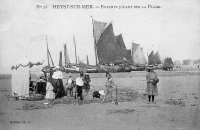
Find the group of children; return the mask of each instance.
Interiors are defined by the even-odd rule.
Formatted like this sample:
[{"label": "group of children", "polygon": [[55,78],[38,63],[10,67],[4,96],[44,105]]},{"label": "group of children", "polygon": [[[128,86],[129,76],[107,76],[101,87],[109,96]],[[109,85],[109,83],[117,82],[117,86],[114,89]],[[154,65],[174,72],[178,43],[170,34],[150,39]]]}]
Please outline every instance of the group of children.
[{"label": "group of children", "polygon": [[[63,77],[62,72],[58,70],[59,71],[55,71],[52,76],[47,77],[46,90],[46,94],[45,98],[48,99],[54,99],[61,98],[64,96],[70,96],[76,98],[74,99],[79,98],[82,102],[83,100],[83,90],[85,94],[85,96],[84,96],[85,98],[88,94],[90,89],[90,84],[91,80],[89,74],[87,73],[80,72],[80,76],[76,78],[73,77],[71,73],[68,74],[69,76],[66,83],[64,85],[62,79]],[[107,78],[105,88],[104,90],[98,91],[99,97],[100,99],[100,96],[103,96],[103,103],[108,95],[110,95],[112,99],[113,103],[114,102],[113,93],[115,86],[114,80],[111,76],[111,74],[107,72],[106,75]],[[93,97],[96,97],[95,94],[96,93],[93,93]]]},{"label": "group of children", "polygon": [[83,90],[85,91],[86,95],[87,95],[90,89],[90,84],[91,80],[89,74],[87,73],[84,74],[81,70],[80,75],[80,77],[76,78],[77,79],[73,78],[73,77],[71,73],[69,73],[69,78],[68,78],[66,83],[65,86],[65,92],[67,97],[68,93],[71,97],[74,96],[75,98],[79,97],[81,101],[82,99],[83,101]]},{"label": "group of children", "polygon": [[[88,95],[90,88],[90,84],[91,80],[89,74],[87,73],[80,72],[80,76],[76,78],[73,77],[71,73],[69,73],[69,76],[66,83],[64,85],[63,82],[63,75],[61,71],[57,70],[51,75],[53,76],[47,75],[46,82],[46,94],[45,98],[48,99],[54,99],[61,98],[64,96],[70,96],[76,98],[74,99],[79,98],[82,102],[83,100],[83,91],[84,91],[86,96]],[[153,70],[152,68],[147,68],[147,72],[146,79],[147,82],[146,93],[148,96],[148,101],[150,102],[154,102],[154,98],[158,95],[158,91],[157,84],[159,81],[156,74]],[[114,80],[109,72],[107,72],[106,75],[107,81],[106,79],[105,88],[102,92],[97,91],[93,93],[93,97],[94,97],[96,92],[97,97],[100,98],[100,96],[103,96],[103,102],[105,101],[107,96],[110,95],[113,103],[114,102],[113,93],[113,90],[114,92],[116,86]],[[40,80],[44,81],[44,79],[40,78]],[[41,91],[40,89],[37,90]]]}]

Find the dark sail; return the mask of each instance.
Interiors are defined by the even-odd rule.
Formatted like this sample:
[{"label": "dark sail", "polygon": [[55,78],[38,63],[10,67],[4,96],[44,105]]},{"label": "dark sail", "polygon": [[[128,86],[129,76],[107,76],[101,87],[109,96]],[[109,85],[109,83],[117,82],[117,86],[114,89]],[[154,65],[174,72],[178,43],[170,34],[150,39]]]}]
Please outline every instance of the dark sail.
[{"label": "dark sail", "polygon": [[164,61],[164,65],[174,65],[173,61],[172,61],[171,57],[167,57]]},{"label": "dark sail", "polygon": [[156,52],[154,56],[155,56],[156,65],[157,64],[161,64],[161,60],[160,57],[159,52]]},{"label": "dark sail", "polygon": [[109,24],[105,29],[101,35],[96,47],[97,47],[97,53],[99,61],[100,64],[104,64],[115,63],[123,62],[122,53],[120,50],[120,47],[117,47],[117,43],[116,39],[114,35],[113,28],[112,24]]},{"label": "dark sail", "polygon": [[128,49],[127,52],[130,56],[131,54],[131,49]]},{"label": "dark sail", "polygon": [[94,19],[94,24],[93,22],[94,26],[93,24],[94,31],[94,35],[93,33],[95,39],[95,43],[97,44],[100,38],[101,34],[104,30],[107,24],[107,23],[96,21]]},{"label": "dark sail", "polygon": [[132,58],[131,54],[130,54],[126,48],[126,46],[125,46],[123,38],[121,34],[116,36],[117,45],[119,49],[119,51],[121,51],[123,59],[123,60],[131,62],[133,61]]},{"label": "dark sail", "polygon": [[148,57],[149,66],[150,65],[155,65],[156,63],[154,52],[152,51]]}]

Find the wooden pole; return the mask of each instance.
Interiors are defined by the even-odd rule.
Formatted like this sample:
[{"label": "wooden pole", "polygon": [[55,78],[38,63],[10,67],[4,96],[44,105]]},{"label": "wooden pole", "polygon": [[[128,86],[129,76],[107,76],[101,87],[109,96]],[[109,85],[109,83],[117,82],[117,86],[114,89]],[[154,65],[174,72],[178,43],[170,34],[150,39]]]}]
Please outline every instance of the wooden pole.
[{"label": "wooden pole", "polygon": [[118,91],[117,84],[115,89],[116,93],[116,98],[115,105],[118,105]]}]

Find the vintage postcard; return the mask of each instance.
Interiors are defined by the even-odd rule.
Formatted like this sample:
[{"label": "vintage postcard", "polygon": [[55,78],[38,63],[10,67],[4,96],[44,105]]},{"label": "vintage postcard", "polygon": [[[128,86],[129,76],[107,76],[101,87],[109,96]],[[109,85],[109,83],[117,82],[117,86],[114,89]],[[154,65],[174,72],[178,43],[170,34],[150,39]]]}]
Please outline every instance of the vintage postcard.
[{"label": "vintage postcard", "polygon": [[22,0],[18,1],[6,0],[0,0],[0,105],[0,128],[12,130],[49,130],[53,129],[60,130],[64,129],[71,130],[142,130],[151,129],[158,130],[163,129],[167,130],[171,129],[176,130],[200,130],[200,112],[199,106],[200,90],[200,7],[200,0],[164,0]]}]

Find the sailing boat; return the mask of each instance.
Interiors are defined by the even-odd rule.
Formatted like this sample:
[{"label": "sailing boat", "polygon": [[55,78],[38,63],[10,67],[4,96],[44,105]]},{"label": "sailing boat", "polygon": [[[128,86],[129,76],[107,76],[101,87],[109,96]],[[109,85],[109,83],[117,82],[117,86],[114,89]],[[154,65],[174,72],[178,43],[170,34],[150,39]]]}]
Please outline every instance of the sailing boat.
[{"label": "sailing boat", "polygon": [[153,50],[148,57],[148,59],[149,63],[147,64],[152,65],[158,66],[156,65],[161,64],[161,62],[160,57],[158,52],[157,52],[154,54]]},{"label": "sailing boat", "polygon": [[140,44],[138,44],[132,43],[132,53],[133,63],[137,66],[145,66],[147,63],[147,61],[145,57],[143,52],[143,48],[140,47]]},{"label": "sailing boat", "polygon": [[[67,44],[65,42],[64,47],[64,64],[66,64],[62,67],[64,67],[64,71],[67,73],[77,73],[81,70],[80,69],[78,66],[77,60],[76,45],[75,38],[73,35],[73,39],[75,48],[75,55],[76,63],[70,63],[70,61],[67,48]],[[62,58],[60,55],[60,58],[59,63],[62,63]],[[61,64],[60,64],[61,66],[63,65]]]},{"label": "sailing boat", "polygon": [[[74,48],[75,58],[75,62],[77,63],[71,63],[69,57],[67,48],[67,44],[65,42],[64,47],[64,66],[63,66],[61,60],[62,62],[62,58],[61,54],[62,55],[61,53],[60,56],[59,65],[63,67],[64,67],[64,71],[67,73],[80,73],[78,72],[83,71],[84,73],[88,72],[86,73],[93,73],[97,72],[97,69],[95,65],[95,67],[91,65],[82,63],[79,58],[79,56],[77,56],[76,43],[75,36],[73,36],[74,47],[75,49]],[[89,58],[88,61],[89,63]]]},{"label": "sailing boat", "polygon": [[163,69],[162,67],[162,69],[166,71],[171,70],[173,70],[174,64],[171,57],[168,57],[164,59]]},{"label": "sailing boat", "polygon": [[126,64],[128,64],[132,63],[132,57],[126,48],[121,34],[117,36],[114,34],[112,22],[108,23],[100,22],[93,19],[92,18],[93,28],[94,46],[95,51],[96,63],[100,70],[117,72],[122,71],[128,71],[130,70],[128,69],[125,70],[125,66],[127,68]]},{"label": "sailing boat", "polygon": [[132,43],[131,53],[133,61],[133,65],[131,65],[131,70],[134,71],[140,71],[145,70],[147,63],[147,61],[145,57],[143,52],[143,48],[140,47],[140,44]]}]

